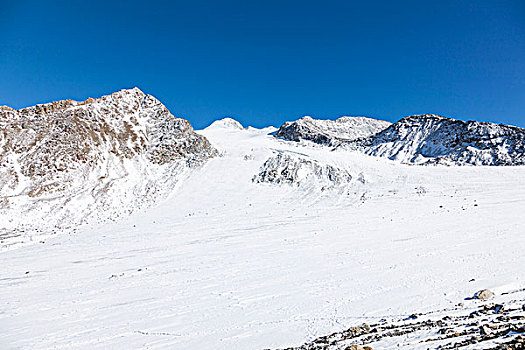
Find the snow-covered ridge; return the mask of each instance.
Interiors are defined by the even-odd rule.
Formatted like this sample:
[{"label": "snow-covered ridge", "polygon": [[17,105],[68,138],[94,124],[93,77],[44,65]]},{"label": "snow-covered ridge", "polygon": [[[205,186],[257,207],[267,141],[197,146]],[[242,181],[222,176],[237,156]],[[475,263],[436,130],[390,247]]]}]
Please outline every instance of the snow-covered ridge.
[{"label": "snow-covered ridge", "polygon": [[366,154],[388,158],[406,163],[424,164],[437,163],[460,165],[525,165],[525,129],[517,127],[486,122],[468,121],[462,121],[435,115],[417,115],[403,118],[383,131],[357,143]]},{"label": "snow-covered ridge", "polygon": [[7,107],[0,108],[0,238],[18,236],[25,231],[71,227],[94,217],[101,219],[113,217],[134,211],[167,195],[186,168],[200,164],[217,153],[206,138],[195,133],[188,121],[175,117],[154,97],[136,88],[117,92],[100,98],[79,102],[68,100],[39,105],[18,110]]},{"label": "snow-covered ridge", "polygon": [[338,145],[342,142],[351,141],[378,133],[392,124],[390,122],[364,117],[342,117],[335,120],[320,120],[314,119],[308,116],[306,116],[296,121],[284,123],[277,132],[275,136],[286,140],[295,141],[306,140],[321,144],[332,146]]},{"label": "snow-covered ridge", "polygon": [[307,117],[291,122],[284,123],[275,136],[282,139],[294,141],[306,140],[341,149],[359,151],[372,156],[384,157],[404,163],[417,164],[480,165],[525,165],[525,129],[517,127],[486,122],[468,121],[466,122],[432,114],[407,116],[393,124],[368,118],[352,118],[344,117],[334,121],[326,120],[317,120]]}]

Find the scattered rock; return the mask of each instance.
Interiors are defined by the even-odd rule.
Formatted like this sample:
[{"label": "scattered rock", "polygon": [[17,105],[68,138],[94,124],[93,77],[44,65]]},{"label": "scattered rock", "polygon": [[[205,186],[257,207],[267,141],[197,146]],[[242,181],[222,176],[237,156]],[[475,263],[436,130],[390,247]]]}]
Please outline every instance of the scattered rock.
[{"label": "scattered rock", "polygon": [[[520,349],[525,350],[525,338],[519,334],[525,334],[525,316],[522,310],[525,297],[499,304],[487,303],[477,306],[475,311],[468,315],[465,310],[453,309],[440,310],[441,318],[436,320],[428,319],[422,320],[427,316],[438,316],[437,312],[421,313],[415,313],[410,316],[417,316],[416,320],[407,322],[407,318],[401,318],[389,320],[382,319],[377,323],[367,324],[351,327],[343,331],[319,337],[298,347],[289,348],[286,350],[372,350],[371,346],[357,345],[358,344],[374,344],[388,338],[390,343],[402,342],[410,334],[415,339],[419,338],[418,343],[424,343],[429,344],[423,348],[446,350],[466,347],[471,348],[489,348],[499,350],[511,350]],[[476,320],[471,319],[476,316]]]},{"label": "scattered rock", "polygon": [[346,349],[351,350],[364,350],[364,348],[358,345],[351,345]]},{"label": "scattered rock", "polygon": [[493,306],[492,309],[495,313],[501,313],[503,310],[503,305],[499,304],[497,304]]},{"label": "scattered rock", "polygon": [[493,332],[492,331],[487,325],[484,325],[480,327],[480,334],[484,336],[489,335]]}]

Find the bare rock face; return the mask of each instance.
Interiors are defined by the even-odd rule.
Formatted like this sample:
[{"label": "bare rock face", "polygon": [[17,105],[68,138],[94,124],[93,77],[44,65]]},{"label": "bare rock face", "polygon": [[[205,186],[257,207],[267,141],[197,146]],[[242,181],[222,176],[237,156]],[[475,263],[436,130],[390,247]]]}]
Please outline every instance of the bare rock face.
[{"label": "bare rock face", "polygon": [[364,117],[342,117],[336,120],[318,120],[307,116],[296,121],[284,123],[277,132],[275,136],[279,138],[291,141],[298,141],[305,140],[324,145],[335,146],[343,142],[353,141],[357,139],[368,137],[381,131],[392,124],[388,122]]},{"label": "bare rock face", "polygon": [[168,192],[184,169],[201,164],[217,153],[206,138],[195,133],[188,121],[175,117],[154,97],[134,88],[98,98],[79,102],[69,100],[49,103],[17,110],[7,107],[0,107],[0,220],[0,237],[33,228],[45,230],[52,226],[73,226],[98,212],[107,212],[107,216],[122,214],[154,202]]}]

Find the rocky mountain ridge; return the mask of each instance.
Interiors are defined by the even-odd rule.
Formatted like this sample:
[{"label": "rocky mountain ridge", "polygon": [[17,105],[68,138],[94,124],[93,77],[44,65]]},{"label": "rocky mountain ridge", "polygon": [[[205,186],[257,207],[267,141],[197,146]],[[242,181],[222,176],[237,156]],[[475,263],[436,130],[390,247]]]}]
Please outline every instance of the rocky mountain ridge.
[{"label": "rocky mountain ridge", "polygon": [[174,117],[160,101],[135,88],[117,92],[100,98],[79,102],[68,100],[39,105],[18,110],[7,107],[0,107],[0,216],[4,217],[0,231],[0,235],[7,236],[19,235],[33,226],[40,228],[51,225],[55,227],[73,226],[89,217],[111,217],[140,208],[167,195],[185,169],[201,164],[217,153],[205,137],[195,133],[188,121]]},{"label": "rocky mountain ridge", "polygon": [[296,121],[284,123],[277,132],[275,136],[282,139],[292,141],[308,140],[320,144],[330,146],[335,146],[339,144],[370,136],[379,132],[391,125],[390,122],[363,117],[341,117],[335,120],[319,120],[306,116]]},{"label": "rocky mountain ridge", "polygon": [[359,142],[359,146],[366,154],[388,158],[406,163],[421,164],[427,164],[440,163],[452,165],[525,165],[525,129],[506,125],[486,122],[468,121],[462,121],[435,115],[417,115],[407,117],[400,120],[381,132],[365,140]]},{"label": "rocky mountain ridge", "polygon": [[[431,114],[408,116],[391,125],[381,121],[366,120],[366,124],[356,125],[349,125],[349,129],[342,129],[340,119],[333,121],[326,120],[300,119],[295,122],[283,124],[275,136],[282,139],[293,141],[305,140],[339,149],[359,151],[372,156],[383,157],[409,164],[483,165],[525,165],[525,129],[508,125],[473,121],[463,121]],[[363,133],[363,125],[376,127]]]}]

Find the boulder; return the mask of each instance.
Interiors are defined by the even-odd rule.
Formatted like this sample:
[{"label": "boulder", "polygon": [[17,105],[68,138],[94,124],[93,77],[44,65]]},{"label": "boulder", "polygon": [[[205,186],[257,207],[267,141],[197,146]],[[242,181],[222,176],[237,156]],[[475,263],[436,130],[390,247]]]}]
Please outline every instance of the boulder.
[{"label": "boulder", "polygon": [[494,296],[495,294],[491,291],[487,289],[483,289],[483,290],[478,291],[474,296],[475,299],[484,300],[482,301],[488,300]]}]

